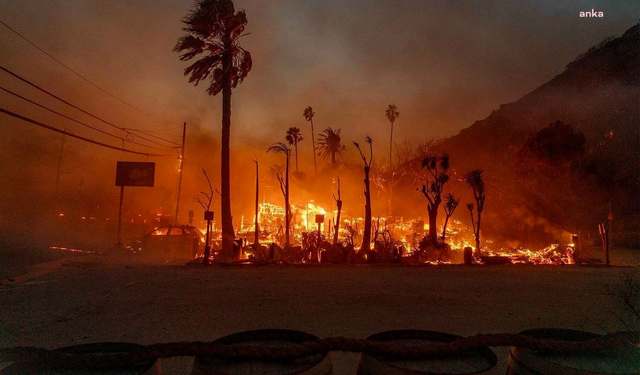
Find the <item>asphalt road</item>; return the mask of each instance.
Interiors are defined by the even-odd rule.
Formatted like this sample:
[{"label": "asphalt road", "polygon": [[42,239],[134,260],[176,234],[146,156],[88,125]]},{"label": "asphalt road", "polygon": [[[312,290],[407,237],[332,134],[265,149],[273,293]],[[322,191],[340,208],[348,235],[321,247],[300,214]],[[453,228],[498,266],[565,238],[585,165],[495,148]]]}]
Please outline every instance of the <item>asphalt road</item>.
[{"label": "asphalt road", "polygon": [[[53,348],[82,343],[106,341],[121,341],[147,344],[160,342],[201,340],[210,341],[225,335],[246,330],[268,328],[285,328],[305,331],[321,337],[340,336],[363,338],[377,332],[396,329],[421,329],[445,332],[466,336],[480,333],[517,332],[530,328],[557,327],[579,329],[602,333],[622,329],[616,316],[623,310],[605,292],[605,285],[617,283],[624,274],[638,272],[636,267],[529,266],[466,267],[462,266],[395,267],[391,266],[347,266],[213,267],[209,268],[162,265],[123,264],[104,257],[83,256],[56,263],[43,272],[28,274],[0,287],[0,346],[26,345]],[[334,374],[355,374],[359,356],[352,354],[334,353]],[[163,361],[164,374],[188,373],[192,362],[188,359]],[[500,364],[490,373],[505,374],[507,349],[495,348]]]}]

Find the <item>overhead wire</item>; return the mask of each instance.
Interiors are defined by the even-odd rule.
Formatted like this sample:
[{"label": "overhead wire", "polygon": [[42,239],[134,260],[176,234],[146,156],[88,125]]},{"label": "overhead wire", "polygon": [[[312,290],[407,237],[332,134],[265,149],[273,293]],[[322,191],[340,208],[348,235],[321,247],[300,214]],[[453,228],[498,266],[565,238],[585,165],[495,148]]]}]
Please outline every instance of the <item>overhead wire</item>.
[{"label": "overhead wire", "polygon": [[65,115],[52,109],[31,100],[16,93],[1,86],[0,85],[0,90],[4,91],[12,95],[32,104],[55,114],[69,120],[104,134],[123,141],[149,148],[162,150],[165,148],[161,148],[141,143],[118,136],[107,132],[101,129],[92,126]]},{"label": "overhead wire", "polygon": [[38,50],[56,62],[80,78],[96,88],[106,94],[129,107],[135,110],[159,121],[166,123],[170,123],[169,121],[162,119],[151,114],[145,111],[130,104],[107,91],[96,84],[56,58],[34,43],[25,37],[5,23],[0,20],[0,24],[1,24]]},{"label": "overhead wire", "polygon": [[28,118],[19,114],[9,111],[3,108],[0,108],[0,112],[5,114],[19,119],[23,121],[28,122],[37,126],[63,134],[95,145],[120,151],[133,154],[150,156],[155,157],[165,157],[171,155],[158,154],[154,154],[125,149],[124,146],[122,148],[103,143],[59,129],[50,125],[45,124],[41,122]]},{"label": "overhead wire", "polygon": [[120,130],[132,136],[136,136],[141,139],[146,140],[146,141],[160,146],[165,146],[162,144],[157,142],[141,136],[133,134],[131,131],[127,130],[123,127],[116,125],[93,114],[61,98],[37,85],[20,76],[6,68],[0,65],[0,70],[1,70],[39,90],[71,107],[96,119],[110,126]]}]

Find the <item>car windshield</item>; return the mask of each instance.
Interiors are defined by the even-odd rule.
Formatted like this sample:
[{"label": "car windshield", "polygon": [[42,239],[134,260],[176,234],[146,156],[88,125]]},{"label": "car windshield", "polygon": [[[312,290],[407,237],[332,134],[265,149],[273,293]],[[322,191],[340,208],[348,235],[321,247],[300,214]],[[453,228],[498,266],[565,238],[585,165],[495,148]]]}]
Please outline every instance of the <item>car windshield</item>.
[{"label": "car windshield", "polygon": [[178,236],[183,234],[182,229],[178,227],[173,227],[175,228],[171,228],[171,230],[169,234],[173,236]]},{"label": "car windshield", "polygon": [[168,228],[158,228],[152,232],[151,235],[158,236],[162,236],[167,234],[168,230]]}]

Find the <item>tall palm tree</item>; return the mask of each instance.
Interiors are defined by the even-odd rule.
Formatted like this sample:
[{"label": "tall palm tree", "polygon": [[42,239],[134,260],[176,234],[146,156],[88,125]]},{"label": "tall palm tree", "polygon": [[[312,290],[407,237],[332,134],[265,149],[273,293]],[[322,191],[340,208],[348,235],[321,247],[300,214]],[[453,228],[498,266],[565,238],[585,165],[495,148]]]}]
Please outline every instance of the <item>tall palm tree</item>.
[{"label": "tall palm tree", "polygon": [[298,173],[298,143],[299,143],[304,140],[302,136],[299,128],[295,127],[290,127],[287,131],[285,139],[289,144],[290,145],[294,146],[295,152],[296,169],[296,173]]},{"label": "tall palm tree", "polygon": [[198,55],[198,60],[184,70],[184,75],[189,77],[189,82],[197,85],[208,78],[210,82],[206,92],[213,97],[221,92],[223,97],[221,151],[221,209],[223,258],[229,258],[233,252],[233,242],[235,238],[231,212],[230,185],[230,149],[231,103],[232,90],[245,79],[252,67],[251,54],[238,44],[248,20],[244,11],[236,12],[232,0],[199,0],[183,21],[186,35],[180,38],[173,50],[180,53],[180,60],[189,61]]},{"label": "tall palm tree", "polygon": [[389,159],[389,174],[388,205],[389,215],[392,215],[393,203],[392,204],[393,196],[394,176],[395,174],[393,170],[392,163],[393,137],[394,124],[400,114],[397,110],[397,108],[394,104],[390,104],[385,112],[387,118],[391,124],[390,140]]},{"label": "tall palm tree", "polygon": [[391,124],[390,142],[389,159],[389,169],[391,172],[392,168],[392,158],[393,138],[393,134],[394,124],[400,114],[397,110],[397,108],[394,104],[390,104],[385,112],[387,118]]},{"label": "tall palm tree", "polygon": [[314,130],[313,117],[315,116],[315,112],[314,112],[312,107],[310,106],[304,110],[303,115],[306,120],[306,121],[310,122],[311,126],[312,139],[312,143],[314,159],[314,169],[316,176],[317,174],[317,169],[316,152],[314,136]]},{"label": "tall palm tree", "polygon": [[290,229],[291,213],[289,187],[289,164],[291,150],[287,146],[287,145],[281,142],[276,142],[267,149],[267,153],[272,152],[285,154],[286,158],[285,176],[284,179],[281,173],[277,173],[276,176],[280,184],[281,191],[284,197],[285,203],[285,246],[290,247]]},{"label": "tall palm tree", "polygon": [[331,160],[331,165],[334,170],[337,165],[337,160],[342,156],[342,152],[347,148],[340,142],[342,141],[341,134],[341,129],[337,129],[335,130],[330,127],[323,130],[319,137],[318,153],[323,159],[327,160]]}]

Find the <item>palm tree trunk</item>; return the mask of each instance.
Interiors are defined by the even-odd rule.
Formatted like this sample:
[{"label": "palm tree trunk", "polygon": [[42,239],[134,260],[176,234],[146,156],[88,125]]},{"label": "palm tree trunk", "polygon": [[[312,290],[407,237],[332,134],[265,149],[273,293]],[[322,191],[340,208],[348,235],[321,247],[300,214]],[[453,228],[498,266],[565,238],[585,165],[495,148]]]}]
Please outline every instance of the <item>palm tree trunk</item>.
[{"label": "palm tree trunk", "polygon": [[314,160],[314,167],[315,175],[317,175],[317,169],[316,152],[314,136],[314,126],[312,118],[311,117],[310,123],[311,122],[312,141],[313,152]]},{"label": "palm tree trunk", "polygon": [[[230,189],[230,138],[231,116],[231,98],[232,92],[229,80],[224,84],[223,93],[222,135],[221,140],[221,210],[222,232],[222,248],[221,257],[223,261],[232,259],[233,254],[233,250],[235,235],[232,221]],[[228,60],[225,66],[229,66],[231,62],[229,58],[225,58]]]},{"label": "palm tree trunk", "polygon": [[285,227],[286,225],[285,232],[285,246],[290,247],[290,228],[291,212],[290,208],[289,187],[289,162],[290,158],[287,153],[286,166],[286,176],[285,180],[286,184],[285,189]]},{"label": "palm tree trunk", "polygon": [[257,254],[260,245],[259,242],[259,185],[259,168],[258,163],[256,157],[256,182],[255,207],[254,230],[254,249]]},{"label": "palm tree trunk", "polygon": [[370,193],[370,182],[369,177],[370,167],[365,165],[365,177],[364,181],[365,185],[365,221],[364,228],[363,239],[360,251],[364,251],[363,255],[370,250],[372,218],[371,200]]},{"label": "palm tree trunk", "polygon": [[336,165],[336,156],[335,152],[332,152],[331,156],[332,156],[331,162],[332,166],[332,169],[335,169]]},{"label": "palm tree trunk", "polygon": [[392,207],[393,187],[393,179],[392,160],[392,156],[393,136],[394,122],[391,122],[390,148],[389,153],[389,188],[388,205],[389,215],[392,216]]},{"label": "palm tree trunk", "polygon": [[298,145],[297,140],[295,144],[296,167],[296,175],[299,172],[298,167]]},{"label": "palm tree trunk", "polygon": [[389,171],[391,174],[392,168],[392,152],[393,138],[393,134],[394,122],[391,122],[391,130],[390,141],[389,160],[389,164],[390,166]]}]

